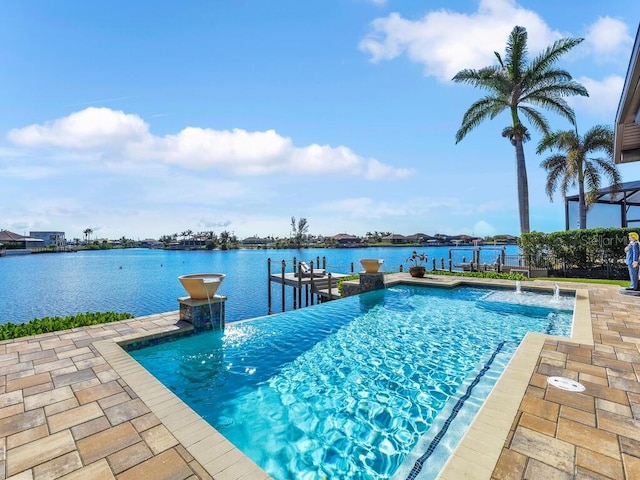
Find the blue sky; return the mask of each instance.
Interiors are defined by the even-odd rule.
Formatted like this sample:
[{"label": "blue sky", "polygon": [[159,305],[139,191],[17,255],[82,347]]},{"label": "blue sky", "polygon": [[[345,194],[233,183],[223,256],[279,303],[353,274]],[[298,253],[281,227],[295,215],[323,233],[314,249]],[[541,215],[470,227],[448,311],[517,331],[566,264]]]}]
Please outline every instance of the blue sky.
[{"label": "blue sky", "polygon": [[[289,235],[291,216],[308,218],[309,233],[329,235],[345,232],[363,236],[368,231],[486,235],[519,233],[514,150],[500,134],[509,121],[507,114],[481,125],[456,146],[454,138],[465,110],[484,93],[449,80],[459,69],[493,65],[493,51],[503,52],[507,36],[515,24],[528,28],[530,57],[560,37],[586,38],[559,63],[590,90],[589,99],[572,99],[580,133],[597,124],[613,124],[640,15],[638,0],[436,1],[396,0],[256,0],[61,2],[26,0],[0,4],[0,179],[0,228],[26,234],[31,230],[62,230],[68,238],[83,238],[82,230],[91,228],[97,238],[146,238],[185,231],[231,231],[241,238],[252,235]],[[559,195],[552,204],[544,193],[546,175],[534,150],[540,135],[534,131],[532,141],[526,144],[532,231],[564,230],[564,206]],[[640,179],[640,164],[620,165],[623,182]],[[553,130],[570,128],[566,120],[548,115]]]}]

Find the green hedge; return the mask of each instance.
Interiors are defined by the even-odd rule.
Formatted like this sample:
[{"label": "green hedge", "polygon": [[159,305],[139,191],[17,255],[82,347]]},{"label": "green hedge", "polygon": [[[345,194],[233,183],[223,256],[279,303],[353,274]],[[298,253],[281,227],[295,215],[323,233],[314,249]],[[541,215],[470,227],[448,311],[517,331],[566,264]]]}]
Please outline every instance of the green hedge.
[{"label": "green hedge", "polygon": [[628,233],[636,230],[632,228],[598,228],[590,229],[563,231],[550,233],[532,232],[523,234],[520,240],[520,244],[524,257],[532,267],[547,268],[592,268],[613,265],[625,257],[624,248],[628,242]]},{"label": "green hedge", "polygon": [[457,276],[460,277],[485,278],[497,279],[516,280],[529,280],[529,278],[521,274],[504,273],[494,272],[450,272],[446,270],[428,270],[427,275]]},{"label": "green hedge", "polygon": [[4,324],[0,324],[0,340],[4,340],[40,334],[81,327],[113,322],[133,318],[133,315],[126,313],[102,312],[92,313],[88,312],[64,317],[46,317],[42,319],[35,319],[23,324],[17,324],[10,322]]}]

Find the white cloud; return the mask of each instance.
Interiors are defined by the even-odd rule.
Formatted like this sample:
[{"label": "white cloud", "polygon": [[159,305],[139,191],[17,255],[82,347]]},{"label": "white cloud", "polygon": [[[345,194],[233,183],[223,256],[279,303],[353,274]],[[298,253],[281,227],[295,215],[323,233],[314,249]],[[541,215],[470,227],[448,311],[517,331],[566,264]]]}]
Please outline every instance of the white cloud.
[{"label": "white cloud", "polygon": [[398,178],[396,179],[408,178],[414,174],[414,169],[402,168],[396,168],[382,163],[374,159],[370,159],[366,164],[365,178],[370,180],[391,179]]},{"label": "white cloud", "polygon": [[575,110],[582,110],[591,114],[604,118],[609,123],[612,116],[616,113],[624,83],[624,79],[619,76],[612,75],[607,77],[600,81],[585,77],[576,78],[575,80],[583,84],[589,93],[589,97],[571,97],[566,99]]},{"label": "white cloud", "polygon": [[323,204],[318,210],[331,212],[352,218],[357,218],[378,219],[386,217],[401,217],[406,215],[416,213],[410,209],[408,203],[401,202],[394,204],[387,202],[377,201],[367,197],[359,197],[357,198],[347,198]]},{"label": "white cloud", "polygon": [[628,26],[622,21],[608,17],[601,17],[592,25],[587,30],[585,37],[585,45],[590,52],[600,61],[611,60],[618,60],[621,53],[626,59],[628,56],[628,50],[633,43],[633,39],[629,33]]},{"label": "white cloud", "polygon": [[448,81],[460,70],[466,68],[478,68],[495,63],[494,51],[503,52],[506,41],[514,25],[524,26],[528,32],[528,45],[530,53],[534,54],[545,48],[554,41],[565,36],[551,29],[537,13],[519,6],[514,0],[481,0],[477,12],[470,14],[463,14],[444,9],[431,12],[416,21],[401,17],[398,13],[393,13],[386,17],[374,20],[371,25],[372,31],[360,43],[359,48],[363,51],[369,53],[373,62],[393,59],[405,53],[411,61],[424,65],[425,75],[435,77],[442,81]]},{"label": "white cloud", "polygon": [[60,119],[40,125],[33,125],[18,129],[12,129],[8,135],[9,140],[19,145],[65,147],[77,149],[88,149],[110,145],[114,147],[132,141],[139,140],[149,135],[148,128],[144,121],[136,115],[126,114],[121,111],[116,111],[105,108],[91,107]]},{"label": "white cloud", "polygon": [[480,237],[491,236],[495,235],[497,232],[493,226],[487,222],[482,220],[475,223],[473,229],[473,234]]},{"label": "white cloud", "polygon": [[374,159],[365,159],[347,147],[313,144],[301,147],[295,146],[291,138],[282,136],[274,130],[251,132],[242,129],[226,130],[216,130],[189,126],[176,134],[157,136],[151,135],[149,125],[137,115],[108,109],[91,107],[45,124],[14,129],[9,132],[8,139],[16,145],[46,151],[50,158],[56,157],[58,161],[71,160],[99,163],[111,166],[150,162],[158,162],[196,170],[217,169],[228,174],[244,175],[295,174],[342,175],[360,176],[369,180],[403,178],[412,173],[411,169],[397,168]]}]

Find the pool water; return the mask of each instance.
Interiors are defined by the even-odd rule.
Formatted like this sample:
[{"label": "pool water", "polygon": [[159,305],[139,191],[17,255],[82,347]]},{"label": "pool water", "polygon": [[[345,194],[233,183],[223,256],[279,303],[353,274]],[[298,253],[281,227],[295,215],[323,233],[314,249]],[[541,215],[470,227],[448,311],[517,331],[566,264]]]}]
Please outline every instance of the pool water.
[{"label": "pool water", "polygon": [[[480,371],[491,370],[487,376],[495,381],[527,331],[535,331],[558,335],[570,335],[574,297],[509,292],[465,287],[453,289],[400,286],[250,321],[228,324],[223,332],[209,332],[131,352],[132,356],[275,479],[339,478],[370,479],[391,478],[398,470],[403,471],[427,446],[437,436],[430,426],[448,424],[442,420],[443,411],[450,415],[452,402],[461,402],[460,393]],[[447,452],[429,461],[431,471],[446,460]],[[501,361],[490,362],[500,352]],[[458,438],[464,429],[456,428]]]}]

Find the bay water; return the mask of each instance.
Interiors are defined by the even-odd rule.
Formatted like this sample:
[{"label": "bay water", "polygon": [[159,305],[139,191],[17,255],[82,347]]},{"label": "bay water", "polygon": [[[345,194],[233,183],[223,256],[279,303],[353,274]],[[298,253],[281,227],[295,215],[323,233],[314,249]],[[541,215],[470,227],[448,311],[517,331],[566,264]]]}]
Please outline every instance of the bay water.
[{"label": "bay water", "polygon": [[[246,249],[223,251],[179,251],[152,249],[123,249],[9,256],[0,258],[0,323],[23,323],[36,318],[71,315],[86,312],[126,312],[139,316],[178,310],[177,298],[186,295],[177,277],[181,275],[199,273],[225,273],[226,277],[217,293],[228,297],[226,305],[226,318],[228,322],[262,316],[268,313],[267,299],[269,286],[267,260],[272,260],[272,274],[280,273],[282,260],[286,261],[286,271],[292,271],[293,258],[310,263],[326,257],[326,269],[333,273],[350,273],[352,266],[356,273],[362,270],[359,260],[365,258],[379,258],[385,261],[380,271],[397,272],[402,264],[408,270],[407,258],[416,247],[373,247],[369,248],[260,250]],[[460,250],[449,247],[427,247],[416,249],[429,255],[428,270],[432,265],[432,259],[436,259],[439,266],[442,257],[448,265],[449,253],[452,249],[455,264],[461,262],[464,255],[470,261],[473,249]],[[280,312],[282,308],[280,285],[272,283],[272,312]],[[481,251],[481,262],[493,263],[498,252],[485,246]],[[286,310],[292,309],[291,287],[286,287]],[[508,245],[505,252],[510,255],[519,253],[517,245]]]}]

